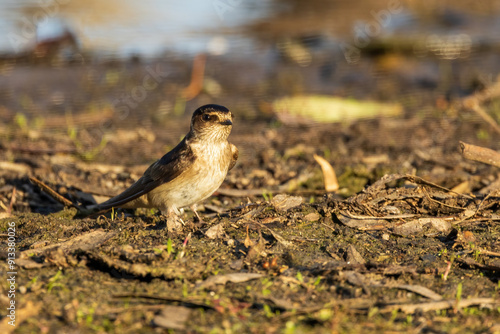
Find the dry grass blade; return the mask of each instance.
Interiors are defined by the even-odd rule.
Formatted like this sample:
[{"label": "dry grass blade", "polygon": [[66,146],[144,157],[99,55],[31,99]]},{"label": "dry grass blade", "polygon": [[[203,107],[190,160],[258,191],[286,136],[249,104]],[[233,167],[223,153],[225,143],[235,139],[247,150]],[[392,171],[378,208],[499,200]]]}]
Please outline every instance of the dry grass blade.
[{"label": "dry grass blade", "polygon": [[6,207],[4,203],[1,200],[0,203],[0,207],[6,212],[0,212],[0,219],[5,218],[11,217],[12,215],[13,209],[16,199],[16,194],[17,190],[15,186],[12,190],[12,193],[10,202],[9,207]]},{"label": "dry grass blade", "polygon": [[477,268],[483,270],[498,271],[500,270],[500,266],[496,265],[487,265],[479,263],[475,260],[473,258],[467,257],[463,257],[465,258],[461,258],[457,259],[457,261],[468,266],[472,268]]},{"label": "dry grass blade", "polygon": [[[144,294],[118,294],[111,296],[114,298],[122,299],[136,298],[140,298],[144,299],[161,301],[165,303],[176,303],[181,304],[188,307],[208,309],[213,309],[213,307],[205,303],[198,299],[188,298],[181,298],[165,296],[161,296]],[[109,312],[112,313],[114,312]]]},{"label": "dry grass blade", "polygon": [[334,192],[338,190],[339,186],[335,171],[334,170],[330,163],[322,157],[315,154],[314,157],[316,161],[321,167],[323,173],[325,189],[328,192]]},{"label": "dry grass blade", "polygon": [[473,111],[486,121],[497,133],[500,133],[500,127],[494,118],[487,113],[481,106],[481,104],[494,98],[500,96],[500,80],[485,89],[481,92],[470,95],[462,99],[461,102],[462,107]]},{"label": "dry grass blade", "polygon": [[421,295],[435,301],[443,300],[442,296],[427,288],[422,286],[416,285],[409,285],[405,284],[403,285],[399,285],[395,286],[395,288],[407,290]]},{"label": "dry grass blade", "polygon": [[211,276],[204,281],[198,284],[196,288],[208,288],[214,286],[218,284],[226,284],[227,282],[238,283],[242,283],[259,278],[263,277],[263,274],[255,273],[230,273],[228,274]]},{"label": "dry grass blade", "polygon": [[474,96],[466,98],[463,102],[463,106],[468,109],[472,110],[476,113],[482,118],[498,133],[500,133],[500,127],[493,117],[490,116],[480,105],[478,100],[474,97]]},{"label": "dry grass blade", "polygon": [[348,211],[344,211],[341,213],[343,213],[350,218],[359,220],[363,220],[384,219],[402,219],[411,218],[417,216],[414,214],[403,214],[395,215],[375,216],[370,216],[356,215],[352,214]]},{"label": "dry grass blade", "polygon": [[417,184],[422,184],[430,186],[444,191],[456,194],[462,197],[470,199],[475,199],[472,197],[464,194],[460,194],[453,191],[452,190],[434,183],[426,180],[417,176],[407,174],[403,176],[403,178],[411,182],[413,182]]},{"label": "dry grass blade", "polygon": [[405,313],[414,313],[418,310],[425,312],[446,309],[458,308],[457,309],[471,306],[476,305],[491,305],[496,306],[500,305],[500,301],[498,301],[492,298],[470,298],[472,299],[460,300],[446,300],[429,302],[425,303],[403,304],[390,305],[380,309],[380,312],[383,313],[391,312],[395,310],[400,310]]},{"label": "dry grass blade", "polygon": [[274,231],[268,227],[254,220],[252,220],[252,222],[271,233],[271,234],[275,239],[277,241],[281,244],[285,246],[285,247],[289,247],[293,246],[293,243],[289,241],[284,238],[278,233]]},{"label": "dry grass blade", "polygon": [[8,212],[10,214],[12,214],[13,208],[16,201],[16,196],[17,190],[15,186],[12,190],[11,200],[9,205]]}]

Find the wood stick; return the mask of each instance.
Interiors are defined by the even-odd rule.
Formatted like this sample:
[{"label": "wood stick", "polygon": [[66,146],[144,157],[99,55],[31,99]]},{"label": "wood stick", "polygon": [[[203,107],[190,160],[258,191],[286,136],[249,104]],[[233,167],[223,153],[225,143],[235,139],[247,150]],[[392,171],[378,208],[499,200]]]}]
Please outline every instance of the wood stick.
[{"label": "wood stick", "polygon": [[500,168],[500,153],[496,151],[483,147],[473,145],[462,142],[460,142],[460,147],[462,155],[465,159],[476,161],[495,166]]}]

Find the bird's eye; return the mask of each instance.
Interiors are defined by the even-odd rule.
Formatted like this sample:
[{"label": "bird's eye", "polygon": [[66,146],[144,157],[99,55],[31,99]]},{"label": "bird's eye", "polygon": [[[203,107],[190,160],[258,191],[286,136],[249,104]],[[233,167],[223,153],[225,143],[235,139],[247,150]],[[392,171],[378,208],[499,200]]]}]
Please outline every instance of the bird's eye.
[{"label": "bird's eye", "polygon": [[202,118],[204,121],[208,121],[211,120],[211,115],[207,114],[204,114],[202,117]]}]

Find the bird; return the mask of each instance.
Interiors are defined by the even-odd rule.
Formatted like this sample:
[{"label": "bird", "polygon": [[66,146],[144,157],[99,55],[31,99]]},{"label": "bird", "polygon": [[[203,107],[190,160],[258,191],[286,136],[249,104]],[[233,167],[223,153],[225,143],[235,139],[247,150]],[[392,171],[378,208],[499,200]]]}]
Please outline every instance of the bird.
[{"label": "bird", "polygon": [[120,194],[96,206],[98,211],[104,211],[113,208],[157,208],[167,217],[167,230],[172,231],[177,229],[181,226],[179,217],[181,208],[190,206],[200,221],[202,221],[196,210],[196,204],[206,199],[218,189],[224,180],[228,172],[235,166],[239,152],[236,146],[228,141],[233,123],[233,116],[230,110],[223,106],[214,104],[207,104],[196,109],[192,115],[189,132],[176,147],[152,164],[136,182]]}]

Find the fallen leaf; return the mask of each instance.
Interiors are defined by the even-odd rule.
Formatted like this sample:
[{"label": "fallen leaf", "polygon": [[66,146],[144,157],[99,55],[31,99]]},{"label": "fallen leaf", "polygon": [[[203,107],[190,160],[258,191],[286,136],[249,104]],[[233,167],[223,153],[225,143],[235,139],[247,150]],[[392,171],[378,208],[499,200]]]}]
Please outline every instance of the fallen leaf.
[{"label": "fallen leaf", "polygon": [[472,217],[476,214],[476,211],[474,210],[464,210],[459,216],[459,221],[463,221]]},{"label": "fallen leaf", "polygon": [[471,190],[471,185],[469,180],[467,180],[457,185],[451,189],[451,191],[460,194],[469,193]]},{"label": "fallen leaf", "polygon": [[63,251],[70,251],[79,249],[84,250],[91,250],[96,248],[110,239],[115,236],[117,232],[111,231],[107,232],[101,229],[82,234],[75,237],[59,243],[47,245],[47,246],[34,249],[31,249],[21,252],[20,258],[29,258],[31,254],[38,255],[44,253],[49,250],[59,248]]},{"label": "fallen leaf", "polygon": [[366,286],[366,283],[369,283],[369,280],[365,278],[365,276],[359,272],[353,271],[344,271],[343,274],[348,282],[353,285],[356,286]]},{"label": "fallen leaf", "polygon": [[415,235],[424,231],[424,227],[428,227],[432,230],[445,233],[451,231],[452,227],[450,222],[440,218],[422,218],[410,221],[398,226],[393,227],[393,233],[398,235],[405,236]]},{"label": "fallen leaf", "polygon": [[313,212],[308,214],[303,218],[304,220],[309,222],[318,221],[320,218],[321,217],[319,213]]},{"label": "fallen leaf", "polygon": [[338,190],[339,186],[335,171],[329,162],[320,156],[314,154],[314,158],[321,168],[323,173],[324,185],[326,191],[329,192],[334,192]]},{"label": "fallen leaf", "polygon": [[346,262],[349,264],[365,264],[366,262],[364,258],[362,256],[353,245],[349,245],[348,250],[347,248]]},{"label": "fallen leaf", "polygon": [[387,116],[396,116],[401,115],[403,108],[399,103],[382,103],[371,101],[360,101],[352,99],[343,98],[324,95],[307,95],[305,96],[297,96],[280,98],[272,103],[273,110],[277,113],[278,118],[290,116],[300,117],[318,122],[324,122],[326,123],[357,119],[370,118],[382,115]]},{"label": "fallen leaf", "polygon": [[9,213],[5,212],[0,212],[0,219],[3,219],[8,218],[13,216]]},{"label": "fallen leaf", "polygon": [[231,273],[229,274],[212,276],[208,278],[204,281],[198,284],[197,288],[208,288],[214,286],[218,284],[225,284],[228,282],[237,283],[241,283],[249,281],[255,279],[260,278],[264,276],[263,274],[255,273]]},{"label": "fallen leaf", "polygon": [[247,252],[247,255],[245,259],[248,261],[252,261],[261,256],[265,256],[266,242],[266,241],[263,237],[260,231],[259,232],[259,237],[256,243],[255,243],[251,246]]},{"label": "fallen leaf", "polygon": [[211,227],[205,232],[205,236],[206,236],[210,239],[215,239],[223,237],[225,232],[224,233],[223,223],[219,223]]},{"label": "fallen leaf", "polygon": [[161,310],[159,314],[154,317],[153,322],[156,326],[171,329],[180,330],[184,330],[187,322],[191,313],[191,309],[181,306],[167,305]]},{"label": "fallen leaf", "polygon": [[[287,240],[278,233],[271,229],[266,226],[259,223],[259,225],[271,233],[271,234],[275,239],[277,241],[281,244],[286,247],[290,247],[293,246],[293,243]],[[260,239],[259,240],[260,242]]]},{"label": "fallen leaf", "polygon": [[[35,304],[31,301],[27,301],[24,307],[20,308],[16,308],[15,313],[12,318],[7,314],[0,323],[0,333],[6,333],[4,334],[12,333],[16,328],[18,326],[26,320],[37,316],[42,305],[38,303]],[[14,319],[15,326],[8,324]],[[16,307],[19,307],[18,302]]]},{"label": "fallen leaf", "polygon": [[303,197],[295,196],[291,196],[283,194],[279,194],[275,196],[272,198],[271,203],[275,208],[276,210],[281,211],[286,211],[290,209],[298,206],[302,204],[304,200],[304,198]]}]

